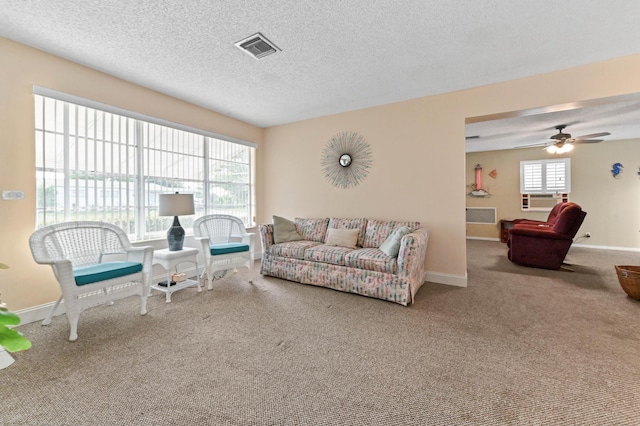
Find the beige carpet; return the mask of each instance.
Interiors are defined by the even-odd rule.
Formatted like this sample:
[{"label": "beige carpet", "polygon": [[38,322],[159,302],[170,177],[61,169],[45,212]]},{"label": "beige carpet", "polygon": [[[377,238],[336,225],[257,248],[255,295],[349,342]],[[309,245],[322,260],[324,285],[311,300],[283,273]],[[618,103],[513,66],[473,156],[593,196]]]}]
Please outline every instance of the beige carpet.
[{"label": "beige carpet", "polygon": [[251,286],[242,272],[217,282],[213,291],[186,289],[174,294],[170,305],[159,292],[149,299],[149,315],[139,317],[136,297],[87,311],[80,317],[78,342],[69,343],[66,317],[56,317],[49,327],[29,323],[19,329],[33,341],[33,349],[15,354],[16,363],[0,372],[0,425],[546,425],[640,425],[640,303],[628,298],[617,282],[613,264],[640,264],[640,253],[573,248],[567,259],[575,264],[575,272],[547,271],[516,266],[506,259],[506,245],[497,242],[469,241],[469,287],[463,288],[427,283],[418,293],[416,303],[410,307],[262,276]]}]

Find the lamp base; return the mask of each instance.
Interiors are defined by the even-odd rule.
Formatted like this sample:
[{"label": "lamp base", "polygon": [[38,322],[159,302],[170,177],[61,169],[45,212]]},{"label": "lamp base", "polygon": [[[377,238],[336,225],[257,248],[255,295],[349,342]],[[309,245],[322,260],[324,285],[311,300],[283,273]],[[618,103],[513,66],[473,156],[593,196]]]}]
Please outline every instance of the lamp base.
[{"label": "lamp base", "polygon": [[168,247],[169,251],[180,251],[183,249],[183,245],[185,234],[184,230],[179,223],[178,216],[174,216],[174,220],[172,225],[169,229],[167,233]]}]

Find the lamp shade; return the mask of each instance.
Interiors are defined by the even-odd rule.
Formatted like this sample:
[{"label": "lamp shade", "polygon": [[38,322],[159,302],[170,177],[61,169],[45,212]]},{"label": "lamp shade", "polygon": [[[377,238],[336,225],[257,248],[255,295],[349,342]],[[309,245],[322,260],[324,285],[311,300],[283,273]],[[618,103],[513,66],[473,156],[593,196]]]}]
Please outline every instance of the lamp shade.
[{"label": "lamp shade", "polygon": [[177,193],[173,194],[159,194],[159,216],[171,216],[190,215],[195,213],[194,208],[193,194],[182,194]]}]

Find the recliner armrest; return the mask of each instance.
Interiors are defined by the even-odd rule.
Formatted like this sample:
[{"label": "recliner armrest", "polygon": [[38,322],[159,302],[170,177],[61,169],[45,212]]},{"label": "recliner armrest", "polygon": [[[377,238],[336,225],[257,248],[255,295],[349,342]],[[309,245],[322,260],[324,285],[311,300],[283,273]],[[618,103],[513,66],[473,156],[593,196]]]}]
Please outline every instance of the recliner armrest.
[{"label": "recliner armrest", "polygon": [[513,227],[509,229],[509,236],[521,236],[538,238],[552,240],[571,240],[572,238],[566,235],[560,233],[554,232],[551,228],[541,227],[528,227],[522,226],[520,227]]}]

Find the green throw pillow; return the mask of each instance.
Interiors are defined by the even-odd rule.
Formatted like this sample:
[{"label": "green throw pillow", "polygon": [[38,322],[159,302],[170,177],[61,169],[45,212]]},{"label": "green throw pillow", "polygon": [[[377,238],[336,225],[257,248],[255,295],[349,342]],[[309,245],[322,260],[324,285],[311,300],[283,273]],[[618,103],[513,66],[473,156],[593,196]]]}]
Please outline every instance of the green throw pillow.
[{"label": "green throw pillow", "polygon": [[405,225],[394,230],[389,236],[381,245],[379,248],[382,252],[391,257],[398,257],[402,237],[410,233],[411,229]]},{"label": "green throw pillow", "polygon": [[286,242],[302,240],[302,236],[298,232],[293,221],[274,215],[273,218],[274,240],[275,244]]}]

